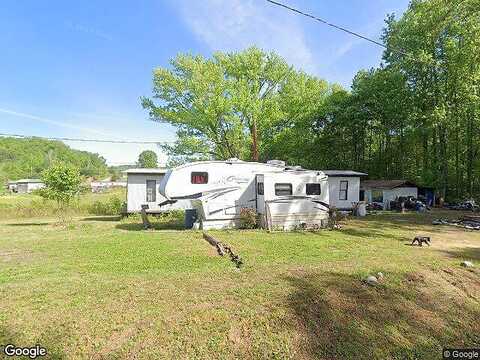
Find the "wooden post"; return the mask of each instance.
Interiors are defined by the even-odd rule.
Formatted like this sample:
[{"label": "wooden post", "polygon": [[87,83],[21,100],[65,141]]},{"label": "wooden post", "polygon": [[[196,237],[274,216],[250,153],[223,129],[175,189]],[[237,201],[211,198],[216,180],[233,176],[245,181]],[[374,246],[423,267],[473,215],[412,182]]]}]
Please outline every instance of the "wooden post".
[{"label": "wooden post", "polygon": [[148,217],[146,211],[149,207],[148,205],[142,205],[141,208],[141,215],[144,229],[146,230],[152,228],[152,226],[148,219]]}]

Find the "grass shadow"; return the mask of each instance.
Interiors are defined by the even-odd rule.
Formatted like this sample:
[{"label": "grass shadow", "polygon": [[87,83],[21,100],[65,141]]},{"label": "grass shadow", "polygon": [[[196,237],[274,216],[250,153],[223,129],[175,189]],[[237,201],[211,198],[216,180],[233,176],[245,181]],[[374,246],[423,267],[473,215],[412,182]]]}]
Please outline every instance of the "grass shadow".
[{"label": "grass shadow", "polygon": [[389,234],[384,233],[381,231],[370,228],[364,228],[366,229],[358,228],[344,228],[339,231],[350,236],[368,239],[375,238],[391,240],[404,241],[408,241],[409,237],[405,236]]},{"label": "grass shadow", "polygon": [[[25,343],[20,334],[10,330],[3,325],[0,325],[0,352],[4,355],[4,349],[6,345],[11,344],[17,347],[33,347],[38,345],[46,349],[47,353],[45,358],[58,360],[66,358],[61,347],[64,342],[65,337],[65,333],[58,329],[50,328],[45,330],[37,336],[36,340],[30,343]],[[19,357],[27,359],[30,357]],[[38,357],[43,359],[43,356]],[[13,358],[20,358],[14,356]]]},{"label": "grass shadow", "polygon": [[21,223],[11,223],[5,224],[8,226],[44,226],[49,225],[52,223],[44,222],[25,222]]},{"label": "grass shadow", "polygon": [[441,250],[444,254],[451,258],[456,258],[460,260],[472,260],[478,262],[480,262],[480,247],[467,247],[463,248],[454,249],[446,250]]},{"label": "grass shadow", "polygon": [[152,227],[153,228],[145,230],[143,224],[141,223],[123,223],[115,226],[117,229],[129,231],[140,231],[163,230],[185,230],[185,227],[183,223],[151,223]]},{"label": "grass shadow", "polygon": [[[401,275],[395,276],[402,279],[400,285],[390,285],[385,281],[383,286],[371,287],[363,284],[359,277],[338,273],[328,272],[326,273],[310,273],[285,278],[294,287],[287,299],[288,306],[292,309],[303,335],[303,349],[308,353],[308,357],[335,359],[356,359],[360,358],[379,359],[389,358],[394,359],[435,359],[441,356],[442,347],[454,344],[467,344],[474,345],[480,338],[475,333],[480,327],[475,324],[476,329],[473,333],[470,321],[480,316],[480,310],[460,309],[466,313],[461,322],[454,316],[462,316],[450,312],[419,292],[416,284]],[[386,277],[395,277],[392,273]]]},{"label": "grass shadow", "polygon": [[110,222],[114,222],[119,221],[123,218],[122,217],[121,215],[114,215],[110,216],[96,216],[86,217],[80,220],[83,221],[93,221]]}]

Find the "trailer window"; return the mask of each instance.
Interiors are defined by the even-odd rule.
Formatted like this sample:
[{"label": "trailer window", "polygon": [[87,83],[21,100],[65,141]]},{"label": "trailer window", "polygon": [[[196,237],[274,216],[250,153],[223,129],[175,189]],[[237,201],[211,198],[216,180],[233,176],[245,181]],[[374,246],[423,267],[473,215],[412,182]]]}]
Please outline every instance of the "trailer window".
[{"label": "trailer window", "polygon": [[306,194],[309,195],[320,195],[321,193],[321,187],[319,183],[307,183],[306,186]]},{"label": "trailer window", "polygon": [[257,194],[260,195],[264,195],[264,183],[262,182],[258,182],[257,185]]},{"label": "trailer window", "polygon": [[348,181],[340,181],[340,187],[339,196],[339,200],[347,200],[348,198]]},{"label": "trailer window", "polygon": [[146,180],[146,202],[155,202],[156,200],[156,180]]},{"label": "trailer window", "polygon": [[292,184],[288,183],[276,183],[275,186],[275,195],[280,196],[292,195]]},{"label": "trailer window", "polygon": [[207,184],[208,182],[208,173],[206,172],[192,172],[191,175],[191,183],[194,184]]}]

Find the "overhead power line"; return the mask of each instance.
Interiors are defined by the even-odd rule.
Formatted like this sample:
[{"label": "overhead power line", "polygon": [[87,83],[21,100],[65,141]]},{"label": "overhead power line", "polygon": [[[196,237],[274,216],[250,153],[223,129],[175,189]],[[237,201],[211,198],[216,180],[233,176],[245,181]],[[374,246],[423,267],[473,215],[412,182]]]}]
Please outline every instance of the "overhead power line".
[{"label": "overhead power line", "polygon": [[[338,25],[329,22],[323,19],[309,13],[300,10],[279,2],[272,0],[266,0],[267,2],[272,4],[286,9],[300,15],[307,17],[331,27],[354,36],[362,39],[372,43],[383,48],[387,49],[386,45],[378,41]],[[407,53],[400,49],[389,49],[399,53],[403,55],[407,55]]]},{"label": "overhead power line", "polygon": [[139,141],[117,140],[93,139],[76,138],[56,137],[47,137],[27,135],[0,133],[0,136],[5,137],[29,138],[38,138],[48,140],[66,141],[85,142],[107,143],[124,144],[157,144],[173,143],[169,141]]}]

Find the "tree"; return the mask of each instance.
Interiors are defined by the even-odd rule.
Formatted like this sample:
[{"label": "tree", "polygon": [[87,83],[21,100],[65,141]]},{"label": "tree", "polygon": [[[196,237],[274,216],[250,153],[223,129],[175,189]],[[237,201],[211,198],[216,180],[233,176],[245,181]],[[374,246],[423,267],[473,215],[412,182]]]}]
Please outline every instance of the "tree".
[{"label": "tree", "polygon": [[[476,140],[480,131],[480,95],[478,90],[480,85],[480,23],[478,0],[433,0],[425,1],[413,0],[402,18],[397,20],[392,17],[388,17],[384,37],[387,48],[383,57],[388,65],[404,74],[413,95],[413,112],[415,119],[410,123],[421,150],[418,154],[422,181],[439,189],[442,196],[452,193],[457,197],[466,192],[471,196],[480,190],[479,175],[480,163],[477,156],[480,151],[480,143]],[[405,49],[400,52],[393,49]]]},{"label": "tree", "polygon": [[80,193],[81,177],[78,169],[71,165],[60,163],[56,163],[48,169],[43,172],[42,179],[45,184],[44,188],[40,190],[40,195],[47,199],[53,200],[57,202],[59,218],[62,223],[66,222],[68,211],[68,207],[73,199]]},{"label": "tree", "polygon": [[144,168],[157,168],[158,166],[158,160],[157,155],[154,151],[150,150],[146,150],[142,152],[141,152],[138,159],[138,166]]},{"label": "tree", "polygon": [[[302,104],[301,99],[297,94],[308,87],[315,88],[314,83],[318,88],[329,87],[325,82],[296,71],[275,53],[267,53],[257,48],[253,47],[240,52],[228,53],[215,53],[212,59],[207,59],[201,56],[179,55],[171,62],[173,69],[156,69],[153,76],[154,94],[152,98],[142,98],[142,105],[148,110],[153,121],[166,122],[176,127],[178,140],[175,144],[162,147],[170,155],[174,155],[180,162],[192,159],[225,159],[234,157],[246,160],[258,160],[267,154],[268,144],[272,130],[290,121],[289,117],[290,111],[284,101],[293,106],[293,101],[299,101],[294,108],[298,110],[298,104]],[[309,94],[313,100],[316,93]],[[291,94],[287,98],[284,93]]]}]

